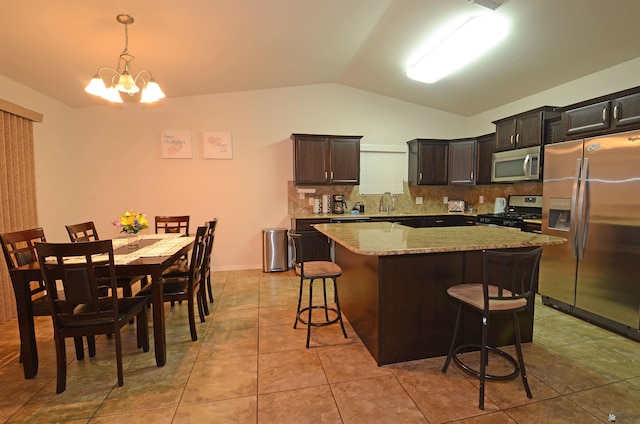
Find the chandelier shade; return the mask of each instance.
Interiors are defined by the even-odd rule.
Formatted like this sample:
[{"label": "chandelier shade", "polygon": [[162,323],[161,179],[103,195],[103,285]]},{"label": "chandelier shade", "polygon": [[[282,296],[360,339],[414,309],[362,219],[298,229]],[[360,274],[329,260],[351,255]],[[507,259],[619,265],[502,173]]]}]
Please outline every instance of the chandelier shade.
[{"label": "chandelier shade", "polygon": [[[116,69],[106,66],[100,67],[85,89],[87,93],[100,97],[111,102],[122,103],[122,98],[119,93],[125,93],[132,96],[142,90],[140,103],[153,103],[165,97],[165,95],[153,77],[151,72],[147,69],[143,69],[133,76],[131,69],[131,62],[136,58],[128,52],[128,25],[133,24],[134,18],[128,15],[121,14],[116,17],[118,22],[125,25],[125,47],[118,59],[118,64]],[[106,81],[101,74],[110,74]]]}]

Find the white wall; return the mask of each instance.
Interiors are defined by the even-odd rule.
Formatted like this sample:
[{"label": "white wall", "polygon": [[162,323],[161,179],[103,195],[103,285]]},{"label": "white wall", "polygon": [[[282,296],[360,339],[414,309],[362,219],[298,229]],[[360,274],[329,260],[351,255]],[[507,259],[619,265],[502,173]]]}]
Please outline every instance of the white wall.
[{"label": "white wall", "polygon": [[[289,227],[287,192],[287,181],[292,180],[292,143],[288,136],[294,132],[364,135],[362,142],[405,145],[406,140],[417,137],[457,137],[453,131],[465,125],[462,117],[335,84],[319,85],[172,99],[154,107],[129,104],[69,110],[60,104],[57,112],[50,111],[47,98],[25,104],[18,94],[4,98],[46,115],[36,136],[39,219],[50,241],[66,241],[65,224],[93,219],[102,238],[116,236],[117,232],[110,223],[122,212],[133,208],[152,217],[157,214],[190,214],[193,228],[214,216],[219,218],[212,261],[215,269],[260,268],[262,259],[262,227]],[[163,130],[191,130],[194,154],[192,159],[162,159],[160,153],[160,135]],[[202,159],[202,130],[224,130],[233,133],[234,160]],[[57,121],[71,122],[62,135],[54,130]]]},{"label": "white wall", "polygon": [[[0,97],[43,114],[45,122],[35,125],[36,162],[39,220],[50,241],[66,241],[65,224],[93,219],[102,238],[118,235],[111,223],[123,211],[134,208],[152,218],[157,214],[190,214],[193,228],[208,219],[218,217],[219,221],[213,258],[214,269],[261,268],[262,227],[289,227],[287,212],[287,181],[292,180],[292,149],[289,136],[292,132],[364,135],[363,143],[405,145],[405,141],[418,137],[451,138],[479,135],[494,131],[491,121],[546,104],[561,106],[638,85],[640,63],[638,59],[470,118],[465,118],[336,84],[328,84],[170,99],[152,108],[130,103],[120,107],[100,106],[75,110],[0,76]],[[191,130],[195,156],[191,159],[160,159],[160,135],[163,130]],[[224,130],[233,133],[234,160],[202,159],[201,133],[208,130]]]}]

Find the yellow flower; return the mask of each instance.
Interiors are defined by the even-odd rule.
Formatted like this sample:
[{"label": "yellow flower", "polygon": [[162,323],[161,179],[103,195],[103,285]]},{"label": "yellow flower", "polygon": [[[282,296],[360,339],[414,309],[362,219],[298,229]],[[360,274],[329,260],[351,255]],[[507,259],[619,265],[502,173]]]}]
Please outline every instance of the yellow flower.
[{"label": "yellow flower", "polygon": [[148,221],[145,215],[134,211],[127,211],[121,215],[120,219],[113,222],[114,225],[121,228],[121,232],[132,234],[137,234],[140,230],[148,228]]}]

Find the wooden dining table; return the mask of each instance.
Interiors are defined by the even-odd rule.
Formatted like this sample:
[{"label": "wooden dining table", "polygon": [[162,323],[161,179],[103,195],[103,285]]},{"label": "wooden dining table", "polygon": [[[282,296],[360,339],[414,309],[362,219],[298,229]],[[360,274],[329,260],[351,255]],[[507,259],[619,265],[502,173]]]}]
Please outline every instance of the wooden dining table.
[{"label": "wooden dining table", "polygon": [[[170,266],[189,251],[193,247],[194,237],[175,234],[151,234],[138,236],[137,246],[133,247],[130,238],[113,238],[116,277],[150,276],[152,287],[152,310],[155,354],[157,366],[164,366],[166,362],[166,347],[162,274]],[[34,378],[38,371],[38,358],[33,313],[32,298],[30,292],[30,281],[40,281],[42,277],[38,261],[10,270],[10,274],[16,301],[24,375],[26,379]]]}]

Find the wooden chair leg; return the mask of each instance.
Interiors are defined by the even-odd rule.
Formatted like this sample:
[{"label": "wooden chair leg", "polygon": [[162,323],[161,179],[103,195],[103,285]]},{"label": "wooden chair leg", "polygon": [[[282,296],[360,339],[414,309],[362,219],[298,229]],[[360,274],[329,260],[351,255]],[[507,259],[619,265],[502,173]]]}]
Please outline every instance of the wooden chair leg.
[{"label": "wooden chair leg", "polygon": [[87,344],[90,358],[91,357],[95,357],[96,353],[96,349],[95,336],[87,336]]},{"label": "wooden chair leg", "polygon": [[212,289],[211,277],[209,275],[206,280],[206,284],[210,303],[214,303],[214,299]]},{"label": "wooden chair leg", "polygon": [[55,342],[56,348],[57,378],[56,393],[58,394],[64,392],[66,388],[66,354],[65,339],[62,337],[58,337]]},{"label": "wooden chair leg", "polygon": [[195,323],[195,315],[194,300],[193,296],[187,300],[188,304],[188,309],[189,323],[191,334],[192,341],[197,341],[197,333]]},{"label": "wooden chair leg", "polygon": [[304,280],[301,278],[300,280],[299,291],[298,303],[297,304],[296,317],[293,328],[296,329],[300,312],[303,290],[303,284]]},{"label": "wooden chair leg", "polygon": [[79,360],[83,360],[85,355],[84,354],[84,350],[83,341],[82,337],[74,337],[74,342],[76,355],[76,359]]},{"label": "wooden chair leg", "polygon": [[314,280],[312,278],[309,283],[309,304],[308,311],[307,330],[306,347],[309,348],[310,339],[310,335],[312,319],[312,312],[313,298],[312,300],[313,292],[313,284]]},{"label": "wooden chair leg", "polygon": [[122,352],[122,344],[120,330],[118,327],[115,332],[116,356],[117,368],[118,386],[122,387],[124,383],[123,373]]}]

